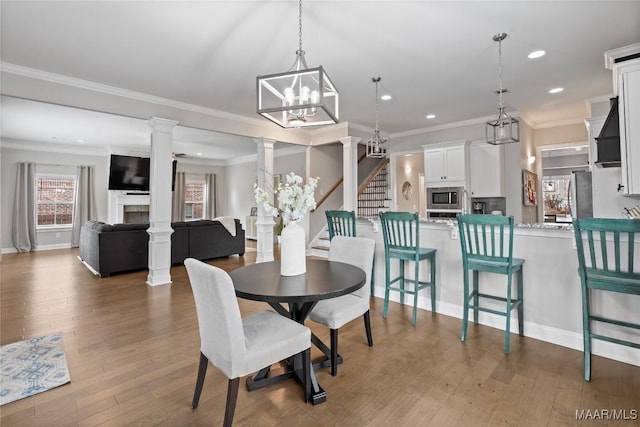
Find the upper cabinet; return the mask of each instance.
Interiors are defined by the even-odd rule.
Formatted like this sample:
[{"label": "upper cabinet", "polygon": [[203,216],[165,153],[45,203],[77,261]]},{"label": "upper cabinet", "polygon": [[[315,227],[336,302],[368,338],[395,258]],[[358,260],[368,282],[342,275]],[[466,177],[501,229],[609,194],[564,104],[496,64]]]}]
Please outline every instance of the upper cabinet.
[{"label": "upper cabinet", "polygon": [[469,168],[470,169],[469,178],[470,195],[477,198],[484,197],[505,197],[504,160],[504,146],[500,145],[493,145],[482,142],[475,142],[470,145],[469,152],[470,161]]},{"label": "upper cabinet", "polygon": [[618,103],[619,113],[620,135],[621,168],[624,195],[640,195],[640,58],[614,64],[614,72],[617,76]]},{"label": "upper cabinet", "polygon": [[466,142],[431,148],[430,146],[424,146],[425,182],[427,187],[450,186],[465,186],[465,160]]}]

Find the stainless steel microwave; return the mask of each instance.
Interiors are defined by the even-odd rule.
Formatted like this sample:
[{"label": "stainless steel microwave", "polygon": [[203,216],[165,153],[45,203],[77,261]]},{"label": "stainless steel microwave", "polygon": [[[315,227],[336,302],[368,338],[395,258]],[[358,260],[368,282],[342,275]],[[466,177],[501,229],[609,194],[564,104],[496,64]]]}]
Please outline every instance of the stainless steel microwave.
[{"label": "stainless steel microwave", "polygon": [[441,209],[454,210],[462,210],[463,206],[463,187],[435,187],[431,188],[427,188],[427,210]]}]

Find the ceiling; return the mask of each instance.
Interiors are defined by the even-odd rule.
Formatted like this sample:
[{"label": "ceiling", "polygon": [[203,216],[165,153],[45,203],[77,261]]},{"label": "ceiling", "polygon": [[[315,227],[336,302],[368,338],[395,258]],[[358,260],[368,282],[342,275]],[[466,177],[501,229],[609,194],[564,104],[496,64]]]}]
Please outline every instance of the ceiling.
[{"label": "ceiling", "polygon": [[[384,133],[393,134],[490,116],[497,113],[498,47],[491,36],[502,31],[509,34],[503,45],[503,75],[508,111],[517,111],[534,127],[580,120],[588,115],[586,99],[612,93],[611,71],[605,69],[603,52],[640,42],[640,1],[319,1],[303,1],[303,46],[309,66],[323,65],[340,92],[340,120],[372,128],[375,122],[375,87],[370,78],[381,76],[380,93],[389,93],[393,99],[379,103],[380,127]],[[298,1],[182,1],[143,2],[1,1],[1,62],[84,80],[256,119],[256,76],[285,71],[293,64],[298,43]],[[135,140],[148,145],[149,128],[142,120],[44,105],[3,96],[3,137],[60,144],[51,137],[66,138],[64,143],[128,144]],[[176,132],[176,151],[206,153],[203,157],[225,159],[238,155],[231,148],[255,153],[255,143],[249,139],[184,128]],[[547,51],[541,59],[527,59],[527,55],[538,48]],[[547,92],[556,86],[565,90],[555,95]],[[37,117],[38,127],[27,126]],[[435,119],[425,119],[426,114],[436,114]]]}]

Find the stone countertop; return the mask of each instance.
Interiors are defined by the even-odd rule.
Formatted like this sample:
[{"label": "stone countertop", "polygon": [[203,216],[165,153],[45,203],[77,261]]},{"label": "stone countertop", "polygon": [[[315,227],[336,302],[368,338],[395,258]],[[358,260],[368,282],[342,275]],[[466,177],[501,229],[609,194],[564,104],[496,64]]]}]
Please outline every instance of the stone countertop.
[{"label": "stone countertop", "polygon": [[[573,230],[573,227],[571,223],[520,223],[515,225],[516,228],[529,229],[538,229],[561,230]],[[440,224],[444,225],[453,226],[457,224],[456,219],[421,219],[419,223],[426,224]],[[379,222],[378,218],[373,219],[365,218],[358,218],[360,219],[370,221],[375,220],[373,221]]]},{"label": "stone countertop", "polygon": [[[526,228],[541,229],[564,230],[573,230],[573,227],[571,223],[564,224],[554,223],[520,223],[515,225],[516,228]],[[428,220],[421,219],[419,222],[427,224],[443,224],[452,226],[458,223],[453,219],[426,219]]]}]

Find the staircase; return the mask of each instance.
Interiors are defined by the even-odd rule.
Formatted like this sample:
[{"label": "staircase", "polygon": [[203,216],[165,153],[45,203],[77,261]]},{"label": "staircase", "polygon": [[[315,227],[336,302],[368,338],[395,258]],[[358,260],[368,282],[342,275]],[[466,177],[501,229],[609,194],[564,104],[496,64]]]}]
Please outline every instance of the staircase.
[{"label": "staircase", "polygon": [[361,218],[377,218],[379,212],[389,210],[391,202],[389,184],[389,162],[385,161],[381,167],[365,186],[364,190],[359,191],[358,200],[358,207],[357,216]]},{"label": "staircase", "polygon": [[[385,161],[383,165],[369,178],[368,182],[365,181],[365,187],[359,191],[357,217],[360,218],[378,218],[378,212],[389,210],[391,202],[389,184],[388,161]],[[311,249],[311,255],[327,258],[330,244],[328,229],[325,227],[318,237],[312,242]]]}]

